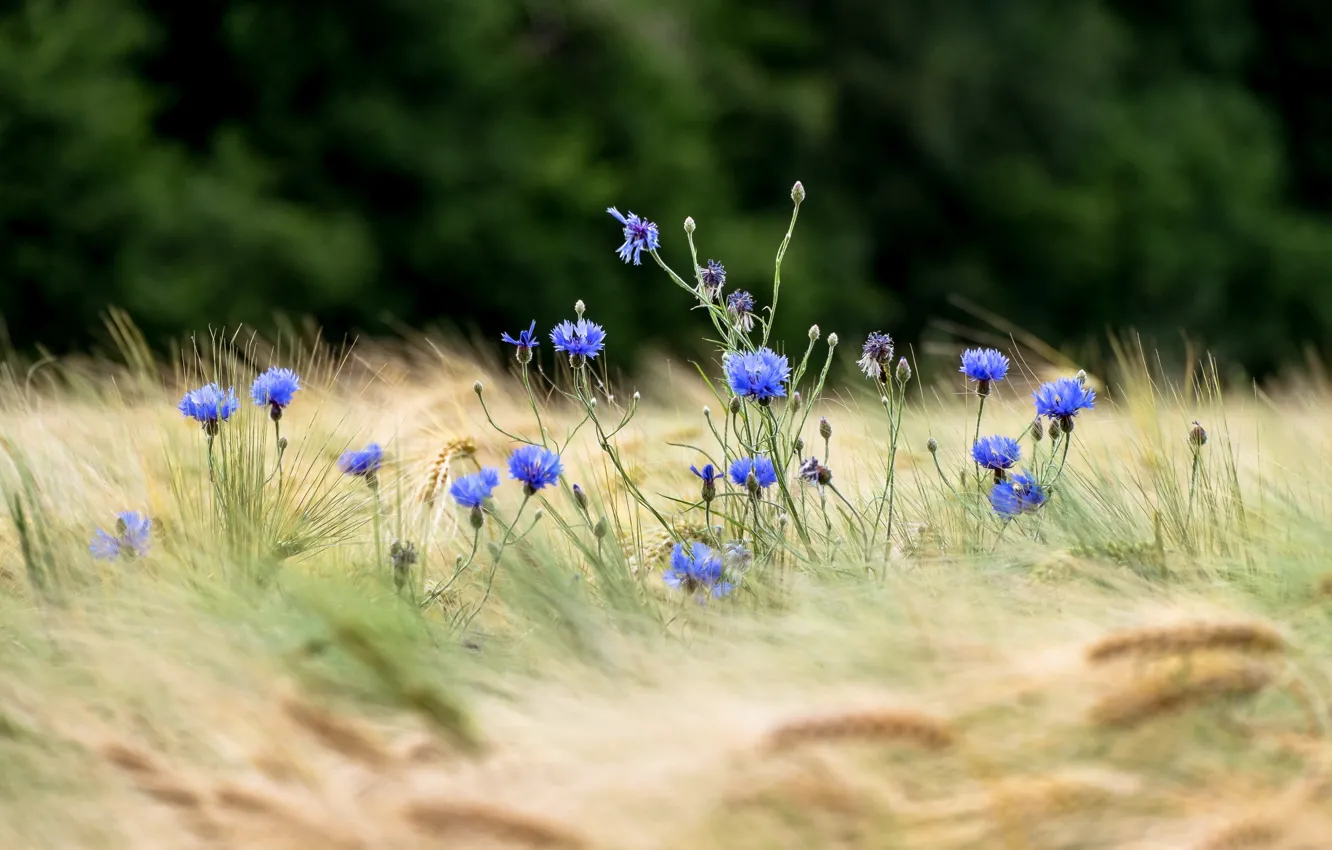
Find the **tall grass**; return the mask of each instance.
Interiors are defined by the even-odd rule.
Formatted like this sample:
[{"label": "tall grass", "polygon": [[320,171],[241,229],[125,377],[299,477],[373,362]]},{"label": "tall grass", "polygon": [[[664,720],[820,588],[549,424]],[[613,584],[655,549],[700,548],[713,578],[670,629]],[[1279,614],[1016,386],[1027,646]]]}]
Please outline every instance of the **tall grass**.
[{"label": "tall grass", "polygon": [[[438,339],[332,348],[305,334],[274,344],[249,334],[218,335],[186,345],[170,362],[153,358],[125,316],[110,317],[119,353],[100,361],[7,359],[0,373],[0,485],[7,521],[0,529],[0,845],[18,847],[792,847],[937,848],[1313,847],[1331,833],[1332,612],[1326,391],[1309,385],[1240,393],[1206,360],[1180,381],[1131,339],[1119,344],[1113,370],[1085,378],[1100,397],[1060,442],[1033,439],[1031,393],[1054,365],[1042,349],[1011,339],[1012,372],[981,400],[952,357],[911,357],[911,376],[863,377],[820,331],[801,343],[784,399],[733,406],[721,362],[776,342],[763,315],[743,334],[721,300],[668,272],[718,337],[717,360],[623,377],[601,357],[499,363]],[[1041,508],[1005,520],[991,505],[992,472],[979,473],[969,450],[980,418],[983,434],[1022,435],[1023,460],[1049,495]],[[559,452],[563,475],[531,493],[506,480],[473,518],[446,494],[459,477],[504,463],[522,442]],[[87,541],[125,509],[153,518],[152,548],[131,560],[93,561]],[[210,381],[236,388],[243,406],[217,429],[210,465],[207,433],[173,406],[185,390]],[[305,384],[276,427],[244,391],[272,363],[296,368]],[[689,467],[768,456],[778,481],[715,482],[711,500]],[[338,457],[373,440],[387,448],[375,485],[338,471]],[[715,582],[665,582],[696,542],[719,557]],[[798,476],[811,453],[832,478]]]}]

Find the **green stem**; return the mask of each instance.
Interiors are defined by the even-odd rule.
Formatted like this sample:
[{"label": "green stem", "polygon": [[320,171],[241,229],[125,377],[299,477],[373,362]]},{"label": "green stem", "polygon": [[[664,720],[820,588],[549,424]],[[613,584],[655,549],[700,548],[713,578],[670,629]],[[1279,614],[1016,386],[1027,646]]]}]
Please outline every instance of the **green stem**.
[{"label": "green stem", "polygon": [[786,234],[778,250],[775,263],[773,294],[772,302],[768,309],[769,316],[764,325],[763,345],[767,345],[773,324],[778,303],[781,283],[781,266],[795,227],[800,207],[800,201],[794,201],[792,216]]},{"label": "green stem", "polygon": [[485,592],[481,601],[464,622],[459,634],[465,634],[470,624],[480,612],[488,600],[492,592],[494,581],[505,549],[510,539],[513,530],[517,525],[524,509],[531,499],[531,495],[525,492],[524,498],[512,522],[506,526],[504,535],[498,547],[494,557],[494,563],[488,576]]}]

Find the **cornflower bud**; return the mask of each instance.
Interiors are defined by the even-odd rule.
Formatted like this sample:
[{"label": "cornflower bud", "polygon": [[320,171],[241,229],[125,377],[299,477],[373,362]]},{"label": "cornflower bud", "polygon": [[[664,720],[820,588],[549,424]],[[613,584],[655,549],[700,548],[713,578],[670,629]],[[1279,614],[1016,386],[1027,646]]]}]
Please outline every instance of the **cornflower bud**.
[{"label": "cornflower bud", "polygon": [[935,438],[931,437],[927,439],[926,448],[932,455],[938,452],[938,442]]},{"label": "cornflower bud", "polygon": [[1041,441],[1044,435],[1044,427],[1042,419],[1039,416],[1034,419],[1030,429],[1034,441],[1039,442]]},{"label": "cornflower bud", "polygon": [[1189,441],[1194,447],[1199,448],[1206,444],[1208,440],[1208,434],[1205,428],[1195,419],[1189,432]]},{"label": "cornflower bud", "polygon": [[820,436],[826,441],[830,439],[833,432],[832,427],[826,417],[821,417],[818,428]]},{"label": "cornflower bud", "polygon": [[684,221],[684,231],[688,234],[692,234],[695,232],[696,226],[694,219],[688,215]]},{"label": "cornflower bud", "polygon": [[791,192],[791,197],[794,203],[799,204],[805,200],[806,196],[806,192],[801,181],[796,181],[793,186]]},{"label": "cornflower bud", "polygon": [[910,380],[912,373],[911,367],[905,357],[900,357],[896,369],[896,374],[897,380],[901,383],[905,383]]},{"label": "cornflower bud", "polygon": [[810,327],[808,333],[808,337],[811,342],[815,341],[820,338],[821,332],[819,326],[815,324]]}]

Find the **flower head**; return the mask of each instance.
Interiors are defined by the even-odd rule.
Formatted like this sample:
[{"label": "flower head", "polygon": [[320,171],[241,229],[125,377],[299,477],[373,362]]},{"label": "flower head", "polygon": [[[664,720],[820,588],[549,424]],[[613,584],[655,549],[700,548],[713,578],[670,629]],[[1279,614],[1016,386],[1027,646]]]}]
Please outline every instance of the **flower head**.
[{"label": "flower head", "polygon": [[492,468],[484,468],[477,472],[455,480],[450,487],[450,493],[459,505],[466,508],[480,508],[500,483],[499,470]]},{"label": "flower head", "polygon": [[576,358],[595,358],[604,347],[605,331],[601,326],[581,317],[575,322],[565,321],[556,326],[551,332],[550,337],[557,351],[565,352],[570,356],[571,362]]},{"label": "flower head", "polygon": [[1033,393],[1037,415],[1047,417],[1058,422],[1063,433],[1072,432],[1074,418],[1080,410],[1094,408],[1096,395],[1094,390],[1081,384],[1077,379],[1065,377],[1044,384]]},{"label": "flower head", "polygon": [[964,351],[961,357],[961,365],[960,369],[971,381],[980,382],[993,382],[1003,380],[1006,376],[1009,366],[1009,359],[1000,352],[994,349],[970,349]]},{"label": "flower head", "polygon": [[630,212],[627,216],[620,213],[614,206],[606,210],[623,225],[624,242],[616,252],[625,263],[641,264],[641,252],[655,250],[660,246],[658,226]]},{"label": "flower head", "polygon": [[519,361],[524,364],[530,362],[533,350],[540,345],[535,335],[536,322],[533,320],[528,330],[522,330],[516,339],[507,333],[501,333],[501,341],[515,346],[517,350],[516,354]]},{"label": "flower head", "polygon": [[228,419],[239,407],[239,401],[232,387],[224,390],[216,383],[209,383],[197,389],[188,391],[178,404],[178,409],[185,417],[195,419],[210,436],[217,433],[220,422]]},{"label": "flower head", "polygon": [[689,467],[693,473],[703,481],[701,493],[704,502],[710,502],[716,497],[716,481],[724,476],[722,472],[715,468],[713,464],[708,463],[701,470],[694,466]]},{"label": "flower head", "polygon": [[857,364],[867,377],[877,380],[885,380],[894,352],[894,342],[888,334],[873,332],[867,338],[862,350],[862,357]]},{"label": "flower head", "polygon": [[1044,489],[1030,473],[1020,472],[1003,481],[996,482],[990,494],[990,501],[995,513],[1006,519],[1011,519],[1023,513],[1035,512],[1047,501],[1047,495]]},{"label": "flower head", "polygon": [[101,529],[97,530],[89,548],[95,558],[101,560],[114,560],[123,557],[127,560],[144,555],[149,548],[152,520],[138,512],[124,511],[117,514],[116,534],[113,535]]},{"label": "flower head", "polygon": [[751,566],[753,561],[752,551],[741,541],[730,541],[725,544],[723,558],[723,563],[727,572],[733,575],[741,574]]},{"label": "flower head", "polygon": [[729,476],[734,483],[739,486],[746,486],[750,473],[754,474],[759,487],[765,489],[777,482],[777,476],[773,462],[770,458],[762,456],[737,458],[729,467]]},{"label": "flower head", "polygon": [[271,418],[275,421],[280,420],[284,409],[291,404],[295,393],[301,389],[300,378],[295,372],[287,368],[272,367],[257,377],[251,386],[251,395],[256,406],[268,406]]},{"label": "flower head", "polygon": [[832,476],[831,470],[822,464],[817,457],[812,456],[802,461],[798,471],[799,477],[809,482],[825,486],[830,483]]},{"label": "flower head", "polygon": [[976,463],[983,468],[991,470],[1007,470],[1017,463],[1020,458],[1021,452],[1017,440],[1004,436],[986,436],[978,439],[974,444],[972,450],[972,456]]},{"label": "flower head", "polygon": [[510,478],[524,482],[524,492],[529,496],[543,488],[554,484],[563,471],[560,456],[540,446],[524,445],[515,450],[508,463]]},{"label": "flower head", "polygon": [[747,333],[752,330],[754,323],[753,311],[755,304],[754,298],[749,292],[742,290],[736,290],[727,297],[727,310],[732,320],[738,328]]},{"label": "flower head", "polygon": [[726,282],[726,272],[723,264],[715,260],[708,259],[706,267],[698,269],[698,274],[701,282],[702,294],[707,301],[715,301],[719,296]]},{"label": "flower head", "polygon": [[371,443],[363,449],[347,451],[339,458],[339,468],[347,475],[365,478],[369,481],[373,481],[382,465],[384,452],[382,447],[376,443]]},{"label": "flower head", "polygon": [[778,355],[769,348],[764,347],[754,352],[732,355],[725,364],[726,375],[732,391],[739,397],[751,397],[764,404],[776,397],[786,396],[784,384],[791,373],[787,357]]},{"label": "flower head", "polygon": [[705,484],[714,483],[723,476],[721,471],[715,468],[713,464],[709,463],[704,466],[701,470],[694,466],[690,466],[691,472],[703,480]]},{"label": "flower head", "polygon": [[700,542],[694,542],[689,548],[677,543],[672,552],[670,566],[662,576],[669,587],[695,593],[708,593],[717,598],[724,597],[733,590],[733,584],[723,580],[723,569],[722,560],[712,548]]}]

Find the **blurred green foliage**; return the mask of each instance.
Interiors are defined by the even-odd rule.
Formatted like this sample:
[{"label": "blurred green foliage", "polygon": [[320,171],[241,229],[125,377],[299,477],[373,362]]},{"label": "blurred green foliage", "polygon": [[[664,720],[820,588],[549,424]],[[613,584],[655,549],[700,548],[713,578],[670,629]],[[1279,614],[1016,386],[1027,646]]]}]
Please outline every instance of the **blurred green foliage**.
[{"label": "blurred green foliage", "polygon": [[1332,6],[1312,0],[896,0],[413,0],[294,2],[287,0],[19,0],[0,11],[0,305],[15,341],[84,345],[107,304],[125,306],[156,339],[213,324],[269,321],[275,310],[317,316],[332,329],[383,330],[387,316],[414,324],[440,318],[487,333],[566,317],[579,297],[617,339],[674,340],[701,327],[659,271],[618,264],[619,231],[603,208],[631,210],[661,223],[668,261],[688,268],[680,221],[693,215],[703,256],[725,261],[732,283],[765,297],[795,178],[810,192],[784,276],[787,331],[816,320],[850,340],[875,327],[912,340],[956,293],[1054,341],[1077,340],[1123,324],[1171,335],[1180,326],[1259,372],[1332,338],[1332,105]]}]

